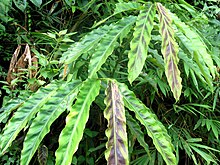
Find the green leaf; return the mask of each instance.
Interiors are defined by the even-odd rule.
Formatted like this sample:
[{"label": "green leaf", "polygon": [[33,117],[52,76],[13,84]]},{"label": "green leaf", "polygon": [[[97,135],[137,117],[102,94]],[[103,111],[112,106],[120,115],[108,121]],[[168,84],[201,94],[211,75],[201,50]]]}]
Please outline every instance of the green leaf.
[{"label": "green leaf", "polygon": [[220,154],[220,150],[215,149],[208,146],[196,143],[192,143],[189,145],[201,148],[208,150],[213,150],[211,151],[219,152]]},{"label": "green leaf", "polygon": [[14,3],[16,7],[22,11],[23,12],[24,12],[27,6],[27,2],[23,0],[13,0]]},{"label": "green leaf", "polygon": [[145,63],[146,57],[147,59],[148,46],[151,39],[151,32],[153,28],[153,22],[155,14],[155,7],[152,3],[152,5],[150,5],[148,10],[141,10],[140,13],[137,18],[136,24],[133,35],[134,37],[131,42],[130,45],[130,49],[131,49],[128,54],[129,59],[128,66],[128,79],[131,84],[138,76],[140,74],[143,67]]},{"label": "green leaf", "polygon": [[50,97],[54,95],[60,83],[63,83],[61,82],[54,82],[44,87],[39,89],[36,93],[29,97],[21,107],[15,112],[13,116],[9,121],[5,127],[4,130],[1,140],[0,146],[1,150],[1,153],[2,155],[11,144],[18,134],[34,116],[40,109],[50,98]]},{"label": "green leaf", "polygon": [[56,92],[56,94],[52,96],[51,97],[48,101],[40,110],[37,116],[33,121],[25,138],[21,155],[21,160],[20,164],[23,165],[28,165],[41,142],[46,134],[50,131],[50,127],[53,122],[68,108],[68,104],[72,104],[71,100],[76,97],[77,93],[78,93],[78,89],[80,85],[80,81],[74,81],[70,83],[68,83],[68,84],[64,82],[59,88]]},{"label": "green leaf", "polygon": [[195,61],[199,67],[210,88],[212,90],[213,90],[211,73],[214,79],[215,76],[215,67],[211,56],[207,51],[207,47],[201,39],[199,35],[197,33],[190,29],[190,27],[181,21],[177,16],[172,13],[170,13],[175,25],[173,25],[174,28],[176,32],[176,36],[185,47],[188,51],[188,52]]},{"label": "green leaf", "polygon": [[[199,67],[196,62],[192,61],[194,60],[190,58],[182,51],[180,51],[179,54],[179,58],[183,60],[184,62],[184,66],[187,66],[188,70],[189,68],[190,73],[193,72],[192,74],[194,74],[204,83],[206,83],[205,78],[204,80],[203,75]],[[196,83],[195,85],[197,86]],[[193,80],[193,77],[192,78]]]},{"label": "green leaf", "polygon": [[6,28],[5,30],[5,26],[0,23],[0,33],[1,31],[5,32]]},{"label": "green leaf", "polygon": [[127,111],[126,115],[127,123],[128,127],[130,130],[132,134],[136,139],[137,137],[137,140],[139,143],[145,150],[148,154],[150,154],[149,151],[149,147],[147,143],[146,143],[144,138],[145,136],[141,129],[140,125],[139,125],[135,119],[133,119],[133,118]]},{"label": "green leaf", "polygon": [[134,2],[119,2],[121,3],[116,3],[116,6],[114,11],[114,15],[117,14],[128,11],[134,10],[138,10],[142,8],[143,7],[140,3]]},{"label": "green leaf", "polygon": [[72,62],[76,60],[79,56],[88,51],[98,44],[98,43],[102,38],[109,30],[110,29],[108,25],[107,27],[105,24],[105,26],[98,28],[94,30],[89,33],[80,41],[73,44],[62,56],[60,60],[60,63],[70,64]]},{"label": "green leaf", "polygon": [[5,106],[0,109],[0,123],[11,114],[11,112],[21,106],[24,102],[26,98],[19,98],[21,97],[13,99],[8,102],[7,103]]},{"label": "green leaf", "polygon": [[199,154],[202,158],[206,160],[207,164],[210,164],[210,162],[213,162],[217,164],[217,163],[211,155],[212,154],[209,154],[205,152],[194,146],[190,146],[195,152]]},{"label": "green leaf", "polygon": [[193,43],[190,47],[192,50],[197,52],[203,60],[208,67],[214,79],[215,75],[215,69],[212,58],[210,54],[207,50],[207,47],[198,34],[192,30],[191,30],[189,26],[182,22],[181,21],[178,17],[173,14],[171,14],[172,17],[175,24],[184,35]]},{"label": "green leaf", "polygon": [[97,46],[97,49],[95,49],[95,53],[92,55],[89,66],[89,77],[93,77],[94,75],[101,67],[105,62],[108,57],[109,56],[111,55],[115,47],[116,47],[118,38],[120,37],[121,40],[128,34],[130,30],[136,19],[136,17],[134,16],[130,16],[122,19],[115,24],[111,24],[110,26],[111,28],[107,34],[103,38]]},{"label": "green leaf", "polygon": [[181,94],[182,87],[181,82],[182,80],[180,76],[180,72],[177,65],[179,60],[177,55],[178,53],[178,45],[175,40],[174,36],[174,32],[172,26],[171,27],[172,21],[165,7],[164,7],[159,3],[157,3],[157,7],[159,15],[160,29],[160,33],[162,37],[162,42],[161,51],[163,55],[164,59],[165,67],[165,73],[170,87],[176,101],[178,101]]},{"label": "green leaf", "polygon": [[42,3],[42,0],[30,0],[35,6],[40,7]]},{"label": "green leaf", "polygon": [[119,88],[123,96],[123,99],[126,107],[130,110],[134,112],[136,117],[140,122],[140,123],[144,125],[146,129],[148,134],[152,139],[155,146],[158,151],[162,156],[167,165],[176,165],[177,163],[175,156],[173,153],[174,151],[173,145],[172,145],[170,136],[168,134],[166,129],[161,122],[157,119],[156,115],[152,113],[150,109],[145,106],[138,98],[136,98],[135,94],[131,91],[128,88],[125,84],[119,83]]},{"label": "green leaf", "polygon": [[70,112],[66,118],[66,125],[64,129],[62,131],[59,138],[59,147],[55,153],[56,157],[56,164],[59,165],[69,165],[71,162],[73,154],[77,151],[79,143],[82,138],[84,129],[87,121],[88,121],[89,115],[90,106],[95,99],[95,97],[99,94],[100,86],[100,82],[99,80],[95,80],[87,79],[83,84],[80,89],[79,95],[77,96],[77,100],[70,111]]},{"label": "green leaf", "polygon": [[123,12],[131,11],[135,10],[139,10],[144,8],[144,6],[139,3],[135,2],[118,2],[120,3],[116,3],[114,13],[106,18],[102,20],[97,23],[94,24],[92,28],[95,28],[101,24],[105,22],[110,18],[114,16]]},{"label": "green leaf", "polygon": [[107,161],[107,164],[112,165],[122,165],[129,164],[128,155],[128,145],[127,138],[126,125],[126,121],[124,105],[123,100],[118,88],[117,84],[113,81],[110,80],[107,87],[105,92],[106,96],[105,100],[106,108],[104,111],[104,115],[105,117],[108,121],[108,128],[106,131],[106,135],[108,138],[108,140],[106,144],[107,151],[105,153],[105,157]]}]

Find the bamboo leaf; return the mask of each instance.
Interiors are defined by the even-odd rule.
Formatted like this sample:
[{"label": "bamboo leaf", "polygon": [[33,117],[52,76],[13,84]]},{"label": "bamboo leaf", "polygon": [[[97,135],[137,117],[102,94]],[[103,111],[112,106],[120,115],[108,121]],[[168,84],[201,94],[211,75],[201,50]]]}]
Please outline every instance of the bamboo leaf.
[{"label": "bamboo leaf", "polygon": [[105,62],[108,57],[109,56],[111,55],[115,47],[116,47],[118,38],[123,39],[129,32],[136,19],[136,17],[134,16],[130,16],[120,20],[120,21],[115,24],[113,24],[111,25],[111,29],[100,42],[97,47],[97,48],[91,58],[89,66],[89,77],[93,77],[94,75],[101,67]]},{"label": "bamboo leaf", "polygon": [[9,121],[5,127],[4,130],[1,140],[0,146],[2,155],[11,144],[18,134],[34,116],[45,103],[49,100],[52,95],[54,95],[60,83],[63,83],[61,82],[54,82],[44,87],[39,89],[37,92],[27,99],[27,100],[14,114],[14,115]]},{"label": "bamboo leaf", "polygon": [[21,155],[21,160],[20,164],[23,165],[28,165],[41,142],[46,134],[50,131],[50,127],[53,122],[65,111],[68,105],[73,103],[68,101],[73,99],[71,98],[75,98],[78,92],[78,89],[80,85],[80,81],[74,81],[67,84],[68,83],[63,83],[56,92],[55,96],[51,96],[50,100],[42,107],[37,116],[33,121],[25,138]]},{"label": "bamboo leaf", "polygon": [[145,63],[146,57],[147,59],[148,46],[151,39],[151,32],[153,28],[153,22],[155,14],[155,7],[153,4],[149,6],[148,10],[141,10],[140,13],[137,18],[136,24],[133,35],[134,36],[130,44],[130,50],[128,54],[129,59],[128,66],[128,79],[131,84],[138,76],[141,72]]},{"label": "bamboo leaf", "polygon": [[165,67],[165,73],[170,87],[176,101],[178,101],[181,94],[182,87],[181,82],[182,80],[180,76],[180,72],[177,65],[179,60],[177,55],[178,53],[178,46],[174,38],[174,32],[172,26],[171,27],[172,21],[165,8],[159,3],[157,3],[157,8],[159,15],[160,29],[160,33],[162,37],[162,42],[161,51],[163,55],[164,59]]},{"label": "bamboo leaf", "polygon": [[59,138],[59,147],[55,153],[56,157],[56,164],[59,165],[69,165],[71,162],[73,154],[77,151],[79,143],[82,138],[84,129],[87,121],[89,117],[89,110],[90,106],[95,99],[95,97],[99,94],[100,86],[100,82],[99,80],[95,80],[87,79],[82,85],[79,92],[79,95],[77,96],[77,100],[70,111],[70,112],[66,118],[66,125],[64,129],[62,131]]},{"label": "bamboo leaf", "polygon": [[61,63],[69,64],[74,61],[81,55],[86,52],[90,50],[95,46],[98,44],[98,43],[107,32],[108,32],[109,28],[109,27],[105,25],[105,26],[98,28],[92,31],[85,36],[81,41],[77,42],[70,47],[63,55],[60,60],[60,64]]},{"label": "bamboo leaf", "polygon": [[136,117],[145,127],[149,136],[151,137],[155,146],[158,151],[162,156],[167,165],[176,165],[177,161],[173,152],[174,151],[170,136],[168,134],[166,129],[161,122],[157,119],[156,115],[152,113],[150,109],[145,106],[138,98],[136,98],[135,94],[131,91],[128,88],[125,84],[119,83],[119,88],[123,97],[124,102],[126,107],[130,110],[134,112]]},{"label": "bamboo leaf", "polygon": [[[195,63],[198,67],[195,68],[193,67],[189,69],[193,70],[199,67],[199,71],[194,73],[201,79],[204,83],[207,83],[211,90],[213,89],[212,80],[209,69],[208,68],[202,58],[200,58],[200,54],[198,54],[197,50],[199,49],[192,46],[195,41],[193,42],[188,39],[183,33],[176,28],[175,27],[176,31],[176,35],[182,44],[183,44],[184,48],[183,50],[187,53],[187,51],[189,55],[190,53],[193,60],[194,58]],[[199,73],[204,77],[206,81],[201,77]],[[181,57],[181,52],[180,55]],[[189,64],[191,63],[186,63]]]},{"label": "bamboo leaf", "polygon": [[126,123],[125,112],[124,105],[121,94],[120,93],[118,89],[118,87],[116,83],[112,81],[109,81],[105,92],[106,96],[105,100],[106,108],[104,111],[104,115],[105,117],[108,121],[108,128],[106,131],[106,135],[108,138],[108,140],[106,144],[107,151],[105,153],[105,157],[107,161],[107,164],[112,165],[122,165],[129,164],[128,155],[128,148],[127,144],[128,144],[127,140]]},{"label": "bamboo leaf", "polygon": [[211,164],[209,163],[212,162],[216,164],[217,164],[217,163],[213,157],[212,156],[212,155],[207,153],[202,150],[201,150],[198,148],[192,145],[190,147],[197,153],[200,155],[201,155],[202,158],[206,160],[207,164]]},{"label": "bamboo leaf", "polygon": [[192,70],[198,77],[202,82],[206,82],[205,81],[203,77],[203,75],[199,68],[199,67],[192,59],[187,56],[187,54],[186,54],[182,51],[180,51],[179,56],[179,58],[183,60],[184,61],[184,65],[188,66],[189,70]]}]

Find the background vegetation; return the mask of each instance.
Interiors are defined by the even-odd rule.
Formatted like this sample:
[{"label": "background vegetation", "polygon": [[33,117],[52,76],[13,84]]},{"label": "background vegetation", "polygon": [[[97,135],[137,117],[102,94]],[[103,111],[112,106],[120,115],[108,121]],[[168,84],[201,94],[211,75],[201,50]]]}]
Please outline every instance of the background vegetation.
[{"label": "background vegetation", "polygon": [[219,136],[220,132],[220,77],[220,2],[216,0],[185,1],[181,0],[171,1],[113,0],[0,0],[0,95],[1,99],[0,120],[0,164],[94,164],[171,164],[219,164],[220,150]]}]

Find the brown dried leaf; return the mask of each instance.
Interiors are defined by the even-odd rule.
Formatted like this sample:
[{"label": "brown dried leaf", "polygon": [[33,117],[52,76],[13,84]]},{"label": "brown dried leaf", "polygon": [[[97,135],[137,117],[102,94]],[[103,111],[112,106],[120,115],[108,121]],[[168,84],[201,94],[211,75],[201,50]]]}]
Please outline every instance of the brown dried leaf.
[{"label": "brown dried leaf", "polygon": [[7,76],[6,81],[10,84],[13,79],[15,79],[15,75],[14,77],[13,72],[15,72],[15,67],[17,60],[17,58],[19,54],[21,48],[21,44],[20,46],[19,44],[15,51],[12,57],[9,68]]}]

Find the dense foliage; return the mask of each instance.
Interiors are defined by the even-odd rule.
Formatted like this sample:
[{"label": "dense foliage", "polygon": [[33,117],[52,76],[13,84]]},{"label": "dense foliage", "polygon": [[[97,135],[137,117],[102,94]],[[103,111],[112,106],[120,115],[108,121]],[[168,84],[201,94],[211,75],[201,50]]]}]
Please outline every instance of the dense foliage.
[{"label": "dense foliage", "polygon": [[0,139],[0,164],[38,164],[42,165],[97,164],[121,165],[126,164],[161,164],[173,165],[178,164],[220,164],[220,143],[219,139],[220,131],[220,77],[220,13],[218,1],[188,1],[180,0],[176,1],[108,0],[30,0],[26,1],[18,0],[0,0],[0,7],[0,76],[1,80]]}]

